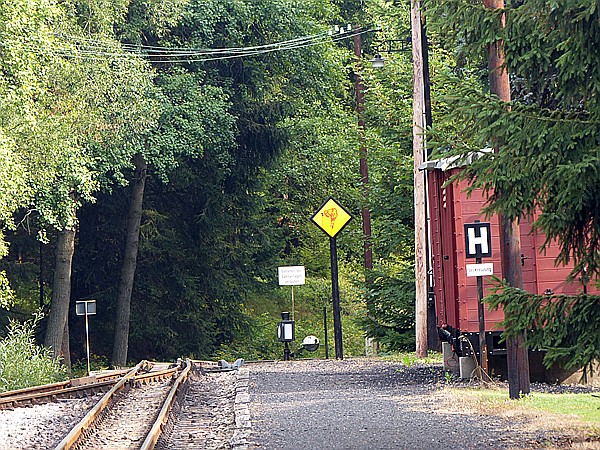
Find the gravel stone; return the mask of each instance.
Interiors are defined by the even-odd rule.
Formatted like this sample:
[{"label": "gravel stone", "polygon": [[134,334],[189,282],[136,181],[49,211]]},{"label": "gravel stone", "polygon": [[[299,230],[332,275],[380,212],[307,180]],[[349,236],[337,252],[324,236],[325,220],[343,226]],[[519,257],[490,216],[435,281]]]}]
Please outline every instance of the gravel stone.
[{"label": "gravel stone", "polygon": [[0,450],[31,449],[39,449],[54,448],[77,422],[83,418],[89,409],[97,403],[103,394],[98,394],[82,399],[60,399],[59,401],[25,407],[20,407],[12,409],[0,410]]},{"label": "gravel stone", "polygon": [[400,363],[388,362],[378,359],[359,358],[343,360],[306,360],[250,364],[250,410],[252,421],[251,449],[412,449],[442,450],[455,449],[496,449],[569,448],[573,437],[553,431],[527,427],[527,417],[502,417],[491,414],[485,416],[461,410],[459,406],[443,400],[443,390],[446,385],[466,386],[470,384],[446,379],[441,365],[416,366],[406,367]]}]

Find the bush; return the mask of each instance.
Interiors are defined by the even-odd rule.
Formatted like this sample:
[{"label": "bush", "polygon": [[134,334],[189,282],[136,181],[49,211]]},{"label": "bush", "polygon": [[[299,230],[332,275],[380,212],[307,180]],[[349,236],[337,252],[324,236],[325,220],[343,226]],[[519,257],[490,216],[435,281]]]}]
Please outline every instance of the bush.
[{"label": "bush", "polygon": [[34,331],[41,318],[41,314],[36,314],[34,318],[23,323],[11,319],[8,329],[8,334],[0,343],[0,392],[51,383],[67,379],[66,368],[60,362],[52,358],[48,349],[37,345],[34,338]]}]

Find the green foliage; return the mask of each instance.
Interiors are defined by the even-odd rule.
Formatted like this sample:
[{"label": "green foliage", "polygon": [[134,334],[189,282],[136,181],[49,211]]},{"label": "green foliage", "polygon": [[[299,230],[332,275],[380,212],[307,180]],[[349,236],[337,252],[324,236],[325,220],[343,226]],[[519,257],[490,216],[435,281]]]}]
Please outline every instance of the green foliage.
[{"label": "green foliage", "polygon": [[[7,86],[0,95],[5,111],[0,127],[13,142],[14,151],[26,170],[22,177],[31,194],[27,206],[35,207],[43,225],[61,228],[75,226],[75,212],[83,203],[93,201],[103,179],[118,176],[129,163],[132,152],[139,151],[139,138],[152,123],[152,99],[148,92],[149,71],[147,65],[133,55],[127,57],[115,41],[88,28],[84,31],[77,25],[67,4],[29,2],[24,10],[20,2],[6,1],[2,8],[7,17],[2,23],[3,44],[6,49],[0,86]],[[80,52],[81,44],[97,38],[106,52],[107,58],[92,58],[85,48]]]},{"label": "green foliage", "polygon": [[[557,263],[575,263],[571,278],[580,275],[595,279],[600,271],[600,216],[598,191],[600,160],[600,105],[598,101],[600,86],[600,56],[596,50],[600,42],[600,13],[595,2],[575,0],[566,2],[530,0],[508,2],[505,10],[486,9],[482,3],[465,0],[437,1],[428,2],[427,15],[428,27],[446,38],[441,45],[455,52],[455,62],[445,72],[446,85],[453,87],[442,97],[449,107],[432,131],[438,156],[457,155],[464,156],[484,148],[497,148],[497,153],[481,153],[459,175],[470,182],[469,190],[482,189],[489,199],[484,210],[487,214],[500,213],[506,218],[534,218],[534,228],[546,236],[545,246],[556,241],[560,247]],[[504,337],[515,336],[527,329],[527,345],[547,351],[544,364],[551,365],[558,362],[568,368],[590,368],[600,354],[599,322],[600,318],[599,298],[583,294],[575,296],[540,296],[498,284],[495,292],[486,299],[495,308],[504,308]],[[511,82],[511,102],[505,103],[488,93],[486,62],[489,46],[501,40],[506,58],[506,66]]]},{"label": "green foliage", "polygon": [[[234,353],[249,344],[248,354],[266,357],[280,351],[271,329],[281,311],[281,290],[275,283],[277,266],[304,264],[311,282],[298,291],[298,332],[320,336],[322,307],[330,302],[328,240],[308,219],[325,198],[333,195],[356,216],[338,239],[346,354],[362,354],[364,331],[357,319],[366,313],[365,301],[356,287],[363,282],[360,209],[367,204],[372,208],[377,286],[371,294],[376,300],[376,326],[395,322],[386,342],[409,345],[412,260],[411,70],[409,53],[395,56],[384,75],[364,69],[368,107],[365,114],[372,181],[368,203],[363,195],[358,166],[362,137],[357,122],[352,75],[357,70],[349,41],[239,58],[171,64],[152,54],[125,52],[121,43],[170,48],[212,48],[256,46],[321,33],[340,20],[339,14],[355,17],[360,13],[354,4],[315,0],[298,3],[288,0],[65,1],[45,5],[5,0],[1,23],[3,60],[0,75],[0,147],[7,155],[6,173],[0,168],[0,198],[0,220],[8,222],[16,208],[29,207],[52,239],[53,229],[79,225],[73,275],[72,298],[96,297],[99,310],[91,330],[97,353],[108,353],[114,318],[114,301],[120,264],[132,155],[142,154],[149,165],[137,272],[133,296],[130,341],[131,358],[174,358],[185,354],[205,358],[218,351]],[[37,255],[35,246],[20,245],[6,274],[18,282],[19,310],[24,302],[37,303]],[[385,38],[406,37],[408,2],[397,8],[376,0],[368,14],[387,12],[393,24]],[[71,321],[72,336],[82,336],[81,322]],[[11,236],[12,244],[31,237]],[[368,53],[372,38],[363,36]]]},{"label": "green foliage", "polygon": [[[451,107],[445,118],[446,123],[460,122],[462,127],[455,132],[434,130],[438,147],[453,154],[463,155],[486,147],[498,147],[500,152],[482,158],[467,167],[461,176],[470,180],[472,189],[480,188],[490,196],[486,213],[501,212],[505,217],[515,218],[538,213],[534,225],[547,236],[546,244],[554,240],[560,245],[559,263],[574,262],[573,277],[585,270],[593,277],[600,269],[599,219],[597,188],[599,160],[597,150],[600,144],[600,106],[597,93],[600,89],[600,57],[594,49],[599,45],[599,12],[594,2],[583,1],[555,2],[549,7],[548,2],[535,0],[517,2],[505,9],[506,27],[500,27],[502,11],[492,11],[472,2],[456,0],[449,2],[432,1],[428,9],[428,18],[432,27],[453,37],[446,45],[461,49],[453,75],[447,78],[448,84],[456,88],[444,97]],[[485,93],[486,83],[463,75],[480,69],[487,46],[502,37],[504,44],[507,69],[511,76],[513,102],[506,104]]]},{"label": "green foliage", "polygon": [[368,284],[366,294],[369,307],[368,314],[360,320],[368,335],[377,339],[384,351],[391,351],[408,350],[414,347],[414,299],[415,295],[414,276],[414,269],[412,264],[402,260],[392,262],[380,272],[376,269],[372,272],[373,279],[372,283]]},{"label": "green foliage", "polygon": [[14,292],[10,287],[8,278],[6,276],[6,272],[1,270],[0,275],[0,308],[8,309],[9,307],[13,305],[14,301]]},{"label": "green foliage", "polygon": [[485,297],[485,301],[494,309],[503,308],[505,318],[502,324],[505,330],[502,335],[504,339],[517,336],[527,329],[526,344],[531,348],[545,350],[544,364],[548,367],[558,363],[568,369],[585,368],[584,377],[593,367],[594,362],[600,359],[600,336],[598,332],[600,325],[600,297],[581,293],[576,296],[558,295],[536,295],[507,285],[496,280],[493,293]]},{"label": "green foliage", "polygon": [[[90,357],[90,372],[108,370],[110,369],[110,365],[107,357],[101,355],[91,354]],[[88,376],[87,367],[87,354],[86,358],[75,361],[72,365],[71,370],[71,378],[82,377]]]},{"label": "green foliage", "polygon": [[37,345],[34,338],[35,329],[39,323],[41,316],[37,314],[34,319],[21,323],[13,321],[9,324],[7,337],[0,341],[0,391],[16,390],[17,389],[60,381],[66,379],[66,368],[50,356],[48,349]]}]

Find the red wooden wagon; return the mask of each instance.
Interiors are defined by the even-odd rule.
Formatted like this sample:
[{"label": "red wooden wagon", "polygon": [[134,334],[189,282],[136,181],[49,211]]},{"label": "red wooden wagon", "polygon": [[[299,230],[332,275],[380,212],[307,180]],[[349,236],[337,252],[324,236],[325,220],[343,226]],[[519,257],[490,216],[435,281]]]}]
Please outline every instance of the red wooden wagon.
[{"label": "red wooden wagon", "polygon": [[[475,262],[466,258],[464,225],[478,221],[491,223],[492,257],[483,259],[483,263],[493,263],[495,275],[503,279],[500,260],[499,222],[497,217],[486,217],[480,212],[486,200],[481,191],[475,191],[469,197],[465,191],[466,181],[445,185],[447,181],[460,170],[450,159],[426,162],[427,176],[431,263],[430,295],[434,300],[437,325],[442,338],[452,343],[458,355],[469,355],[474,351],[479,355],[479,331],[478,298],[476,277],[466,277],[466,264]],[[533,231],[529,220],[522,220],[520,224],[521,256],[524,289],[534,294],[574,294],[586,290],[591,293],[599,292],[591,285],[586,285],[585,280],[578,279],[570,283],[566,281],[573,266],[556,266],[555,261],[558,251],[558,245],[552,245],[544,252],[540,250],[546,238]],[[502,311],[492,311],[485,310],[485,329],[489,366],[498,375],[506,375],[506,346],[500,342]],[[530,351],[530,363],[532,378],[543,378],[540,354]],[[490,282],[484,276],[484,293]]]}]

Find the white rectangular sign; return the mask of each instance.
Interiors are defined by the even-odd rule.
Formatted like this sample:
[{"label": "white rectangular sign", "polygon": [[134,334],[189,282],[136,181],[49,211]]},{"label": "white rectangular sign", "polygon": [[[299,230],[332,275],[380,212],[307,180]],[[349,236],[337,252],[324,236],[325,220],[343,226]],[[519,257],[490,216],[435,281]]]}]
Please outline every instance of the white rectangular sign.
[{"label": "white rectangular sign", "polygon": [[466,276],[469,277],[493,275],[493,263],[484,263],[480,264],[466,264]]},{"label": "white rectangular sign", "polygon": [[76,301],[76,315],[96,315],[96,300],[83,300],[81,301]]},{"label": "white rectangular sign", "polygon": [[278,267],[279,285],[283,286],[286,285],[292,286],[305,284],[305,266],[285,266],[283,267]]}]

